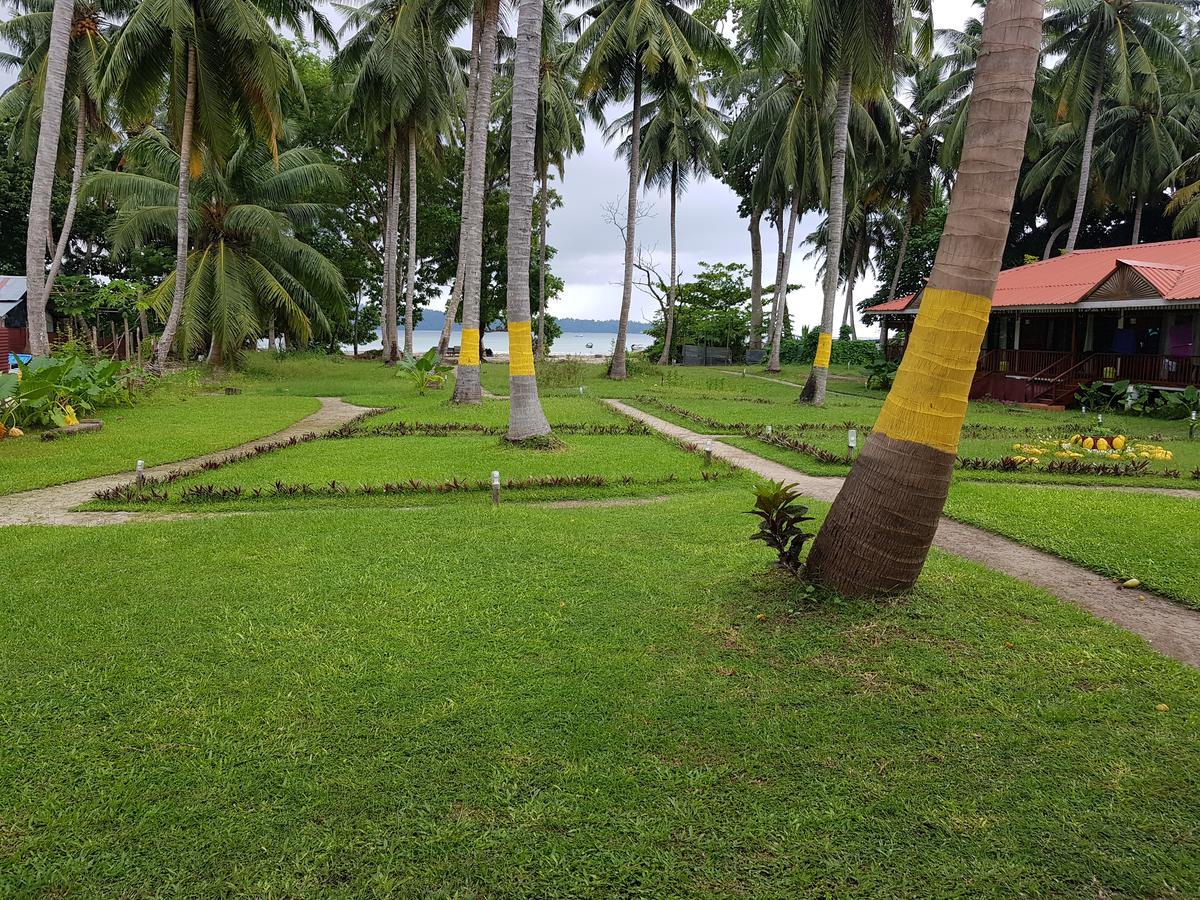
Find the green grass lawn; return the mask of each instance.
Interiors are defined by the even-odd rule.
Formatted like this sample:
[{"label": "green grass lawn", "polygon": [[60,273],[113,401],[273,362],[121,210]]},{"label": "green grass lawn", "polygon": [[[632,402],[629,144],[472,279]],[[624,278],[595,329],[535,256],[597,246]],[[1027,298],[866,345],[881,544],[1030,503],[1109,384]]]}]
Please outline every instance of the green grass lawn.
[{"label": "green grass lawn", "polygon": [[951,491],[946,514],[1068,559],[1094,571],[1119,579],[1138,578],[1146,587],[1200,609],[1200,501],[1153,494],[972,484],[956,484]]},{"label": "green grass lawn", "polygon": [[[86,529],[17,529],[6,533],[6,558],[23,583],[0,600],[0,711],[10,752],[0,755],[0,882],[26,893],[97,895],[242,893],[264,896],[813,894],[1063,896],[1196,894],[1200,890],[1197,674],[1154,654],[1138,640],[1007,579],[936,554],[913,595],[889,605],[802,601],[789,580],[766,572],[767,551],[749,541],[748,491],[722,488],[641,508],[548,510],[525,507],[277,512],[266,529],[259,517]],[[75,578],[70,561],[87,559],[87,578]]]},{"label": "green grass lawn", "polygon": [[105,422],[102,431],[77,434],[51,442],[41,442],[34,433],[21,439],[0,441],[0,494],[47,486],[115,472],[134,470],[138,458],[151,466],[200,455],[258,438],[282,429],[319,409],[319,403],[310,397],[271,397],[248,394],[229,396],[171,391],[142,397],[133,406],[104,408],[93,415]]}]

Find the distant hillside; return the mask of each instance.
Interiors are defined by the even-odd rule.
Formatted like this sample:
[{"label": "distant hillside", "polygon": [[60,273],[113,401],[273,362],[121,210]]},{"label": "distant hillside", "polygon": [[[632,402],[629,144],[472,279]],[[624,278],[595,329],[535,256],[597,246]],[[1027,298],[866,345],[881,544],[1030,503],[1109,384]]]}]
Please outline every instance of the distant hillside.
[{"label": "distant hillside", "polygon": [[[577,333],[615,333],[618,329],[618,320],[599,320],[572,318],[559,318],[557,321],[564,332]],[[444,312],[432,309],[426,309],[422,311],[419,327],[423,330],[440,330],[444,323]],[[638,334],[643,333],[649,327],[648,323],[629,321],[628,329],[630,333]]]}]

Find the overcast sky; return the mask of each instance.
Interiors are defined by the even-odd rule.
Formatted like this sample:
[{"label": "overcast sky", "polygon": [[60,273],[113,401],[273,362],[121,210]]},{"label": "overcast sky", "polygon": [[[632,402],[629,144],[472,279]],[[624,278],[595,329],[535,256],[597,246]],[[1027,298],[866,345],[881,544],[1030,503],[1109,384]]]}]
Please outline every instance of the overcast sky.
[{"label": "overcast sky", "polygon": [[[565,291],[553,310],[557,315],[600,319],[617,318],[620,309],[623,246],[619,233],[605,218],[605,205],[623,200],[627,187],[627,170],[597,130],[588,126],[586,151],[568,161],[564,180],[555,186],[565,203],[550,215],[550,244],[559,250],[552,268],[566,283]],[[700,261],[751,263],[747,222],[737,216],[737,197],[722,182],[709,180],[693,183],[678,203],[679,266],[684,279],[694,275]],[[790,281],[803,286],[789,297],[789,307],[796,325],[815,324],[820,318],[821,295],[816,262],[803,259],[808,249],[800,246],[794,254]],[[642,200],[649,215],[638,223],[638,243],[654,254],[665,275],[669,258],[669,198],[651,193]],[[933,0],[935,28],[960,27],[972,11],[971,0]],[[653,300],[635,291],[631,316],[647,322],[657,308]],[[797,235],[800,240],[816,227],[821,217],[809,213],[798,224]],[[764,256],[775,245],[775,232],[763,226]],[[855,290],[859,297],[869,296],[877,287],[872,278]],[[0,90],[12,82],[12,72],[0,70]],[[11,8],[3,5],[4,15],[11,14]]]}]

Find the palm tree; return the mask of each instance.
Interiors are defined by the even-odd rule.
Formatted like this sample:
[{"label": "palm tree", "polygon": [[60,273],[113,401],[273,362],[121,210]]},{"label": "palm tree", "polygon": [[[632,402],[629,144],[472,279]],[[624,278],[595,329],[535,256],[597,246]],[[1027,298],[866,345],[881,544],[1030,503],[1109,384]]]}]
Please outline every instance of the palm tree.
[{"label": "palm tree", "polygon": [[[315,150],[292,148],[275,156],[262,143],[244,138],[222,163],[206,150],[201,157],[202,171],[189,195],[189,222],[194,224],[192,248],[187,260],[188,284],[178,330],[180,345],[190,351],[206,345],[210,365],[236,360],[269,319],[280,318],[292,339],[305,344],[315,329],[327,328],[322,306],[343,302],[347,292],[337,268],[314,248],[296,238],[296,229],[312,224],[321,207],[305,200],[314,193],[339,183],[337,168],[324,162]],[[164,135],[149,128],[125,149],[126,170],[94,173],[86,182],[86,192],[117,204],[118,214],[112,232],[114,252],[119,253],[174,236],[179,153]],[[170,308],[176,285],[172,273],[147,298],[161,314]]]},{"label": "palm tree", "polygon": [[509,172],[509,210],[507,243],[507,318],[510,354],[509,373],[510,412],[507,438],[513,441],[548,435],[551,430],[539,400],[532,342],[529,271],[540,89],[542,48],[543,0],[521,0],[512,82],[511,133]]},{"label": "palm tree", "polygon": [[173,298],[155,357],[155,366],[162,369],[176,339],[186,291],[189,230],[188,220],[190,180],[201,175],[203,159],[221,165],[238,142],[240,133],[260,135],[274,148],[282,123],[282,97],[287,93],[302,94],[298,78],[270,22],[278,22],[301,34],[307,20],[315,34],[331,43],[335,38],[324,16],[315,10],[312,0],[163,0],[136,4],[110,43],[100,84],[100,92],[114,96],[126,120],[143,123],[153,119],[165,94],[168,124],[180,157],[177,181],[176,261]]},{"label": "palm tree", "polygon": [[397,303],[399,223],[404,168],[408,173],[407,274],[405,289],[404,354],[411,358],[416,257],[417,217],[416,176],[419,142],[436,143],[436,135],[445,129],[461,94],[461,72],[449,41],[469,9],[462,0],[371,0],[359,7],[339,6],[347,16],[342,32],[353,32],[333,64],[339,78],[350,80],[350,103],[346,118],[347,127],[364,131],[386,152],[387,166],[384,235],[384,310],[382,334],[385,360],[392,365],[399,359]]},{"label": "palm tree", "polygon": [[1119,105],[1130,105],[1140,93],[1157,96],[1159,69],[1188,73],[1188,63],[1177,41],[1179,23],[1187,19],[1186,7],[1176,0],[1051,0],[1046,21],[1046,56],[1064,56],[1055,73],[1058,120],[1069,118],[1083,125],[1074,212],[1067,240],[1066,253],[1074,252],[1090,185],[1096,127],[1102,114],[1104,97],[1108,92]]},{"label": "palm tree", "polygon": [[960,169],[933,271],[926,286],[904,361],[869,439],[827,516],[807,560],[811,576],[847,596],[875,595],[908,589],[915,581],[927,557],[948,489],[980,343],[986,328],[1008,231],[1013,197],[1022,162],[1040,42],[1042,17],[1042,0],[989,0]]},{"label": "palm tree", "polygon": [[455,291],[460,291],[462,310],[462,342],[455,378],[454,401],[460,403],[480,403],[483,397],[480,377],[480,347],[484,197],[486,178],[488,136],[492,117],[492,87],[496,66],[500,0],[483,0],[483,9],[475,19],[479,36],[472,57],[472,75],[468,105],[467,144],[464,154],[463,198],[459,248],[461,279],[456,279]]},{"label": "palm tree", "polygon": [[[836,77],[836,98],[832,138],[831,165],[828,198],[829,239],[828,250],[831,260],[840,260],[845,226],[845,190],[851,108],[855,91],[865,94],[891,93],[891,69],[896,48],[908,53],[915,33],[919,36],[922,54],[928,57],[932,42],[930,16],[917,23],[912,11],[929,12],[928,0],[897,4],[886,0],[818,0],[812,5],[811,20],[806,36],[809,63]],[[825,398],[840,263],[827,264],[823,284],[822,320],[816,359],[800,398],[822,406]],[[814,80],[817,72],[809,71]]]},{"label": "palm tree", "polygon": [[[678,279],[677,250],[677,198],[692,179],[700,179],[721,169],[719,137],[724,128],[723,115],[707,103],[708,89],[703,83],[687,84],[668,83],[659,88],[651,100],[642,104],[641,145],[639,156],[647,188],[668,189],[670,202],[670,271],[664,315],[665,335],[659,365],[667,365],[670,359]],[[630,128],[629,115],[615,121],[609,131],[610,136]],[[631,138],[620,144],[619,152],[628,158],[632,143]]]},{"label": "palm tree", "polygon": [[26,238],[27,307],[30,350],[35,354],[48,354],[49,346],[46,312],[45,275],[45,250],[50,229],[50,206],[58,152],[74,5],[72,0],[55,0],[46,48],[44,82]]},{"label": "palm tree", "polygon": [[[73,128],[61,130],[64,137],[72,136],[70,141],[61,140],[59,168],[64,168],[70,159],[71,175],[68,202],[59,236],[53,247],[49,272],[46,276],[41,308],[45,309],[70,241],[78,200],[79,186],[83,175],[88,134],[104,125],[96,99],[101,57],[107,44],[103,24],[104,9],[99,4],[76,2],[71,27],[64,95],[74,102]],[[21,0],[15,4],[20,14],[0,25],[0,40],[5,40],[18,49],[12,62],[20,65],[18,79],[0,98],[0,119],[13,122],[13,139],[9,145],[22,155],[36,158],[43,93],[36,88],[45,83],[53,3],[49,0]]]},{"label": "palm tree", "polygon": [[908,241],[913,225],[921,221],[928,211],[939,174],[938,161],[941,154],[944,133],[953,123],[953,95],[942,90],[947,63],[944,57],[925,64],[911,63],[906,81],[906,102],[898,97],[894,102],[902,134],[901,145],[901,160],[898,176],[906,203],[895,267],[889,285],[888,300],[894,300],[906,257]]},{"label": "palm tree", "polygon": [[725,42],[715,32],[688,13],[686,6],[695,0],[600,0],[582,12],[570,30],[580,31],[577,49],[588,57],[580,78],[580,93],[601,109],[606,102],[631,99],[629,171],[621,312],[613,358],[608,372],[610,379],[626,378],[626,340],[632,295],[638,191],[641,174],[640,164],[643,84],[647,76],[661,83],[690,84],[698,75],[702,64],[733,69],[737,63]]},{"label": "palm tree", "polygon": [[[539,182],[538,213],[539,281],[536,356],[539,360],[545,356],[547,217],[550,204],[548,181],[551,167],[556,170],[560,179],[564,176],[566,159],[584,149],[584,122],[589,110],[597,124],[603,124],[580,100],[578,82],[582,61],[576,52],[574,43],[564,39],[565,24],[562,5],[558,0],[544,3],[538,104],[535,145],[535,168]],[[501,146],[511,146],[511,115],[503,118],[498,137]],[[513,108],[512,81],[510,76],[507,89],[498,94],[497,104],[501,110]]]}]

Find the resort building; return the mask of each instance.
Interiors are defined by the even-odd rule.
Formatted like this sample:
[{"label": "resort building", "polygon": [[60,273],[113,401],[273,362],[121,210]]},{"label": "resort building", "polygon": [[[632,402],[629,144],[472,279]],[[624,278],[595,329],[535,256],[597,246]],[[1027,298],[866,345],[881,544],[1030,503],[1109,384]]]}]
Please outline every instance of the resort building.
[{"label": "resort building", "polygon": [[[1069,402],[1080,383],[1124,380],[1170,390],[1200,384],[1200,237],[1166,242],[1086,250],[1006,270],[1000,275],[970,397],[1056,405]],[[871,307],[867,313],[880,315],[888,357],[899,359],[921,301],[921,292]],[[888,343],[888,333],[902,331],[902,340]]]}]

